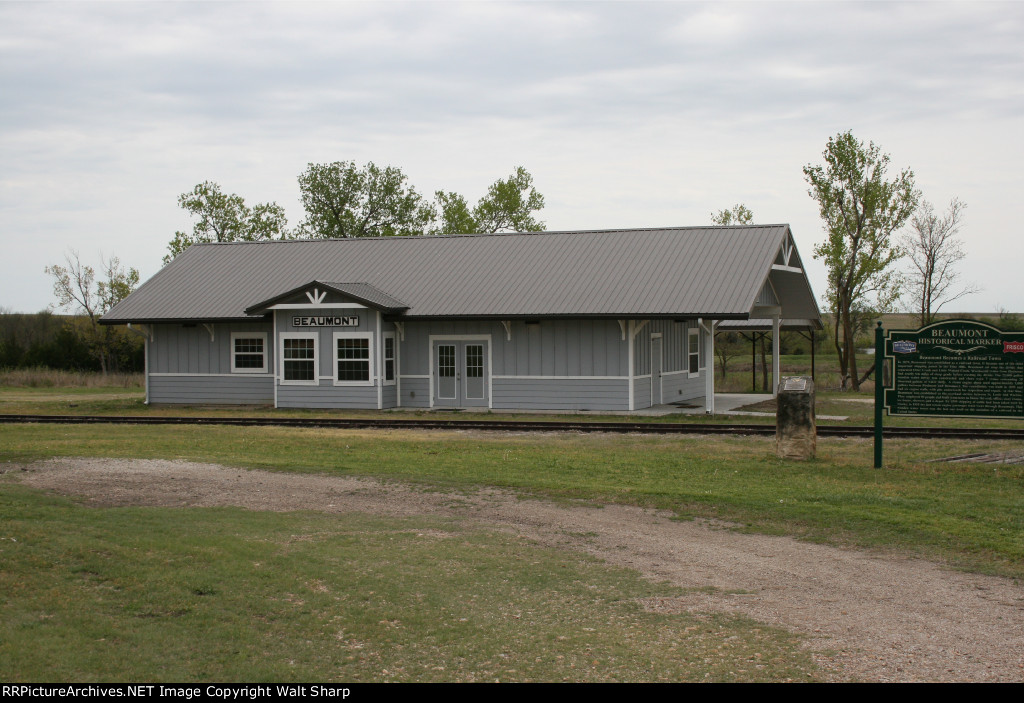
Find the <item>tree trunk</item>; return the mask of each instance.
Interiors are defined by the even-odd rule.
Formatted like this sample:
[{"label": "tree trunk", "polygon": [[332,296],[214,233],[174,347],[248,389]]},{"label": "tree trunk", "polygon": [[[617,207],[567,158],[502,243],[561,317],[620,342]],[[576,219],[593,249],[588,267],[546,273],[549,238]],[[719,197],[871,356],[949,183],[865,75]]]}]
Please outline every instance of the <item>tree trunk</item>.
[{"label": "tree trunk", "polygon": [[842,328],[843,346],[840,356],[840,363],[843,380],[842,390],[846,390],[848,381],[853,391],[859,391],[859,381],[856,360],[856,354],[852,316],[849,309],[843,309],[842,314]]},{"label": "tree trunk", "polygon": [[876,359],[860,379],[858,384],[863,384],[872,374],[876,367],[877,361]]},{"label": "tree trunk", "polygon": [[848,375],[847,364],[845,355],[846,351],[841,341],[842,311],[835,316],[833,335],[834,346],[837,353],[837,357],[841,379],[841,390],[846,390],[846,386]]}]

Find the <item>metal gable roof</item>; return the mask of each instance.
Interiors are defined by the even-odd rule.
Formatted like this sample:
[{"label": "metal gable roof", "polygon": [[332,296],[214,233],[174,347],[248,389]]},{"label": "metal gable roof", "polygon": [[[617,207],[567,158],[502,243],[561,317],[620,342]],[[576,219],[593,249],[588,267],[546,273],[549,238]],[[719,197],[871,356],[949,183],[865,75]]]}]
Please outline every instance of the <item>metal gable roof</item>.
[{"label": "metal gable roof", "polygon": [[[748,317],[783,242],[790,241],[788,225],[735,226],[510,234],[277,241],[192,245],[105,316],[104,323],[247,319],[246,309],[314,281],[357,281],[387,298],[409,305],[405,317],[481,317],[500,318],[560,316],[646,317],[669,316],[743,319]],[[802,308],[817,309],[807,284]]]}]

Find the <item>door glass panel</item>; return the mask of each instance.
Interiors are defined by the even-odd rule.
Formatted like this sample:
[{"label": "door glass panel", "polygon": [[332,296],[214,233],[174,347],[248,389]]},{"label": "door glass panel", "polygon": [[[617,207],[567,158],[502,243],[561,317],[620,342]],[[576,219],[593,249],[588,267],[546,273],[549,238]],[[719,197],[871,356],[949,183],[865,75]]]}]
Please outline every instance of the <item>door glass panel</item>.
[{"label": "door glass panel", "polygon": [[452,399],[456,398],[456,354],[455,345],[441,344],[437,346],[437,372],[438,398]]},{"label": "door glass panel", "polygon": [[484,399],[484,348],[482,344],[466,344],[465,349],[465,355],[466,397],[473,399]]}]

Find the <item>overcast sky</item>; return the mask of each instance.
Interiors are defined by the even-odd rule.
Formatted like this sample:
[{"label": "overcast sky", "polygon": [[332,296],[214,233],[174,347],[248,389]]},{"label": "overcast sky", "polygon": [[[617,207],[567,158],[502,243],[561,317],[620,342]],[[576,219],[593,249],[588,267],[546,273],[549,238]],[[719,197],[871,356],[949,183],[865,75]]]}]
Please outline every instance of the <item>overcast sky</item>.
[{"label": "overcast sky", "polygon": [[954,305],[952,311],[1024,311],[1019,218],[1024,146],[1024,3],[698,3],[694,2],[348,3],[0,2],[0,309],[33,313],[55,302],[45,268],[77,249],[86,263],[115,255],[147,279],[157,271],[175,230],[191,231],[191,220],[175,203],[179,194],[208,179],[254,203],[274,200],[285,208],[291,226],[304,218],[296,178],[309,162],[352,160],[400,167],[420,193],[455,189],[474,202],[492,182],[525,165],[547,202],[540,216],[551,230],[707,225],[711,212],[742,202],[752,209],[757,223],[790,223],[819,301],[826,292],[824,269],[811,252],[824,235],[816,204],[808,195],[801,167],[819,162],[828,137],[849,129],[891,155],[893,172],[910,167],[925,197],[943,210],[954,195],[966,202],[964,278],[985,290]]}]

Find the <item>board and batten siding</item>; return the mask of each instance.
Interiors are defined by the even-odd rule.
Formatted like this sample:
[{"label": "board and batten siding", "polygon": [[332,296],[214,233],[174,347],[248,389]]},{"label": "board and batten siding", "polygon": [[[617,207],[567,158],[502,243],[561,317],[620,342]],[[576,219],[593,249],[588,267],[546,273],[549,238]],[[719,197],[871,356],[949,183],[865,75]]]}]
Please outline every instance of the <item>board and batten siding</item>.
[{"label": "board and batten siding", "polygon": [[522,320],[510,321],[511,339],[500,321],[428,321],[412,320],[405,322],[405,339],[400,343],[402,375],[426,376],[432,372],[429,366],[429,337],[441,335],[454,336],[490,335],[492,374],[498,376],[627,376],[627,346],[622,342],[620,328],[614,320],[545,320],[528,325]]},{"label": "board and batten siding", "polygon": [[696,321],[653,320],[641,329],[634,341],[634,409],[650,407],[652,403],[652,382],[651,371],[652,335],[660,334],[662,339],[662,403],[669,403],[701,397],[705,395],[705,363],[704,342],[706,335],[703,329],[699,331],[699,358],[700,374],[690,377],[688,371],[689,361],[688,336],[690,330],[700,328]]},{"label": "board and batten siding", "polygon": [[[184,404],[271,404],[274,397],[273,366],[275,358],[272,325],[257,323],[213,323],[208,326],[173,324],[152,326],[152,338],[148,344],[149,402],[155,404],[163,403]],[[233,373],[231,366],[231,333],[261,333],[266,335],[267,372],[263,373]]]},{"label": "board and batten siding", "polygon": [[[213,336],[204,324],[186,325],[176,324],[152,326],[152,339],[149,344],[149,369],[151,374],[165,374],[169,373],[202,375],[215,374],[232,374],[231,363],[231,334],[237,332],[265,333],[268,341],[268,374],[272,373],[275,351],[273,347],[273,331],[270,324],[252,323],[211,323]],[[247,376],[252,374],[234,374],[240,376]]]},{"label": "board and batten siding", "polygon": [[567,409],[628,410],[628,345],[622,340],[620,326],[613,320],[554,320],[546,319],[532,325],[520,320],[510,321],[508,331],[502,322],[481,320],[430,321],[406,321],[404,340],[400,341],[401,407],[430,407],[430,336],[478,338],[484,334],[490,338],[491,407],[495,409]]}]

